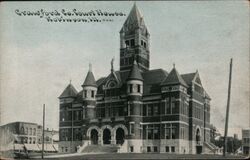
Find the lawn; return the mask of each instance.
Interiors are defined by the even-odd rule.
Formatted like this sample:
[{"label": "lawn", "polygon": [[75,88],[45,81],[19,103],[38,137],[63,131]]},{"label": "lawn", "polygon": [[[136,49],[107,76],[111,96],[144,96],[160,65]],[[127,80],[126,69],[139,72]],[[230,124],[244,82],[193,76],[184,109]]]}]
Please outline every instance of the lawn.
[{"label": "lawn", "polygon": [[114,153],[110,154],[97,154],[75,155],[65,155],[65,157],[59,156],[61,157],[56,157],[44,158],[49,160],[51,159],[70,160],[114,160],[136,159],[141,159],[139,160],[148,159],[155,159],[153,160],[162,159],[246,159],[242,156],[229,155],[225,157],[224,157],[221,155],[207,155],[203,154],[199,155],[183,154],[168,154],[164,153],[160,154],[152,153],[153,154],[137,153]]}]

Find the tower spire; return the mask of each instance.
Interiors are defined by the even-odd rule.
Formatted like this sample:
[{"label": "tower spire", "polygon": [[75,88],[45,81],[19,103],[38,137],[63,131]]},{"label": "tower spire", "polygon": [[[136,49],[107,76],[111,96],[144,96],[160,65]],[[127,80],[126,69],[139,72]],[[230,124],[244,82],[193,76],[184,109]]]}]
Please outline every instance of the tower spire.
[{"label": "tower spire", "polygon": [[114,56],[111,61],[111,72],[115,71],[114,70],[114,65],[113,67],[114,63]]},{"label": "tower spire", "polygon": [[89,63],[89,71],[92,72],[92,65],[93,64]]},{"label": "tower spire", "polygon": [[133,58],[135,59],[138,65],[139,70],[143,72],[149,70],[150,64],[150,49],[149,51],[150,45],[150,36],[142,15],[139,10],[135,2],[128,16],[121,29],[120,34],[120,70],[127,71],[131,70],[133,66]]}]

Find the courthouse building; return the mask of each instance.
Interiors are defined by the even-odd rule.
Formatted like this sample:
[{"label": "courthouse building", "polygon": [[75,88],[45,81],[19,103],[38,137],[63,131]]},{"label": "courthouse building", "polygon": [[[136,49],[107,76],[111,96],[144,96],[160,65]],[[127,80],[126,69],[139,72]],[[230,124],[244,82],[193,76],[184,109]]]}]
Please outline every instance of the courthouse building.
[{"label": "courthouse building", "polygon": [[96,80],[94,76],[94,69],[90,66],[81,90],[77,91],[74,86],[70,83],[59,97],[60,102],[59,135],[59,152],[75,152],[79,147],[86,148],[95,145],[99,147],[112,146],[117,146],[120,153],[124,152],[147,153],[152,152],[167,153],[188,153],[195,154],[211,152],[214,148],[210,141],[210,98],[202,85],[200,75],[197,70],[192,73],[180,74],[175,66],[169,71],[162,69],[156,69],[150,70],[150,35],[143,18],[136,5],[134,5],[120,31],[120,66],[119,70],[115,70],[113,66],[113,59],[111,62],[111,71],[101,78]]}]

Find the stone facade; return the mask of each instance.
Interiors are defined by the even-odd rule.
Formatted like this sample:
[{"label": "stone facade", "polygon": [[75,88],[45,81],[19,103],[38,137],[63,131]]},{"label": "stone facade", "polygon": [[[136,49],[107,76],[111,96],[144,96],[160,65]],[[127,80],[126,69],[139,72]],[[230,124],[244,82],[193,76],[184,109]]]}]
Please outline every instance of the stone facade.
[{"label": "stone facade", "polygon": [[79,93],[70,83],[60,96],[59,148],[60,152],[75,152],[78,145],[115,145],[120,146],[120,152],[130,152],[141,153],[145,152],[174,153],[203,153],[204,143],[210,143],[210,98],[202,85],[198,71],[186,74],[179,74],[175,66],[169,73],[163,69],[150,70],[150,54],[149,50],[150,46],[150,35],[138,8],[134,5],[120,32],[120,70],[115,71],[113,67],[113,59],[111,63],[111,71],[108,76],[101,78],[96,81],[91,67],[82,86],[82,90]]}]

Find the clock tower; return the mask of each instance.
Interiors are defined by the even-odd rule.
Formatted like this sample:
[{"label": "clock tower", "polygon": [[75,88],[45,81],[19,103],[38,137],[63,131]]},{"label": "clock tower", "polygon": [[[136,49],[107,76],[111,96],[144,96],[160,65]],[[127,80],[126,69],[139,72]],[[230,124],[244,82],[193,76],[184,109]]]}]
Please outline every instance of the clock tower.
[{"label": "clock tower", "polygon": [[130,71],[133,65],[135,59],[136,63],[137,62],[139,70],[143,72],[149,70],[149,61],[150,57],[149,52],[150,54],[149,47],[149,41],[150,35],[146,26],[145,25],[143,18],[138,9],[135,3],[127,18],[120,32],[120,71]]}]

